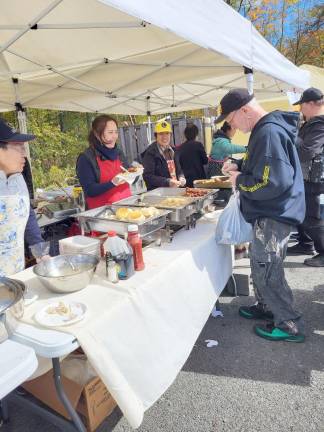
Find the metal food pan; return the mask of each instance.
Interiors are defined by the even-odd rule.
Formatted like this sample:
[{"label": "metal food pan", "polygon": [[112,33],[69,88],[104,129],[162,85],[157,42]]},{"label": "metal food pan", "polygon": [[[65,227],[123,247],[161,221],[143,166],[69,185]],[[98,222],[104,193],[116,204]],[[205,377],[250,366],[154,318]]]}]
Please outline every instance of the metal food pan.
[{"label": "metal food pan", "polygon": [[162,199],[171,198],[178,196],[182,196],[180,194],[171,196],[163,195],[155,195],[150,193],[146,193],[138,196],[133,196],[114,203],[115,206],[124,207],[135,206],[133,207],[153,206],[160,209],[168,210],[169,213],[168,218],[170,223],[185,224],[186,222],[186,218],[197,212],[197,207],[195,199],[188,198],[188,204],[176,207],[172,206],[166,206],[160,204]]},{"label": "metal food pan", "polygon": [[175,197],[184,196],[185,194],[185,188],[180,188],[164,187],[160,187],[147,192],[143,195],[147,196],[151,196],[166,197],[164,198],[171,197]]},{"label": "metal food pan", "polygon": [[[197,209],[200,210],[204,209],[205,208],[209,205],[213,203],[214,199],[217,197],[219,190],[217,189],[204,189],[209,192],[205,194],[206,195],[200,197],[196,197],[197,199]],[[204,188],[200,188],[198,189],[202,189]]]},{"label": "metal food pan", "polygon": [[52,203],[44,206],[43,208],[43,212],[47,217],[51,219],[54,218],[58,219],[70,216],[80,211],[80,209],[74,205],[70,203],[65,202],[65,203],[61,202],[63,203]]},{"label": "metal food pan", "polygon": [[170,197],[187,197],[191,201],[196,203],[196,208],[197,212],[198,212],[213,202],[214,198],[217,196],[219,189],[212,189],[198,188],[205,191],[205,195],[198,197],[194,197],[186,196],[186,188],[157,188],[142,195],[143,199],[145,199],[148,197],[161,197],[165,198]]},{"label": "metal food pan", "polygon": [[[160,229],[165,227],[167,216],[169,211],[159,209],[160,215],[152,217],[140,222],[126,221],[104,218],[103,214],[108,211],[114,212],[120,207],[113,205],[110,206],[105,206],[90,210],[80,213],[75,216],[78,220],[83,230],[88,232],[92,230],[102,232],[106,232],[113,230],[122,235],[126,234],[127,232],[128,225],[133,224],[138,225],[139,233],[142,237],[144,237]],[[128,204],[126,207],[131,208]],[[135,209],[138,207],[132,207]]]}]

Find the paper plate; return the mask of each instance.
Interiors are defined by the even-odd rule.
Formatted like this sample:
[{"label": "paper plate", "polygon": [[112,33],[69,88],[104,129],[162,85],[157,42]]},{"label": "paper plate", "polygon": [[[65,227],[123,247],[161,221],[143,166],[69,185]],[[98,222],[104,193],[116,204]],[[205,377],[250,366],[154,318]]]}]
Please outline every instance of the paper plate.
[{"label": "paper plate", "polygon": [[71,301],[57,301],[48,304],[36,313],[34,317],[35,321],[44,326],[49,327],[65,326],[70,325],[82,320],[85,316],[87,309],[86,305],[82,303]]},{"label": "paper plate", "polygon": [[134,182],[137,177],[143,174],[143,168],[139,168],[136,172],[123,172],[117,175],[118,178],[122,179],[128,183],[131,184]]}]

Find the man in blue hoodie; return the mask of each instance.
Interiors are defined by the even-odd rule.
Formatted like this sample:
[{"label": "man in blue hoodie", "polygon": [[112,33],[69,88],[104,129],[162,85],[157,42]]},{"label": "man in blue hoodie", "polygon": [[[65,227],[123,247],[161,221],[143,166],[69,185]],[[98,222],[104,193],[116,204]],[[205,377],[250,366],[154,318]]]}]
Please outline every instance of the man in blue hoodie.
[{"label": "man in blue hoodie", "polygon": [[256,334],[266,339],[278,341],[304,342],[304,324],[300,313],[294,309],[292,292],[285,278],[283,263],[291,230],[305,219],[305,200],[302,173],[295,145],[298,130],[299,114],[279,111],[267,113],[246,89],[235,89],[226,94],[220,102],[222,113],[215,121],[219,122],[226,119],[229,124],[245,133],[251,132],[247,152],[244,158],[236,163],[230,162],[223,165],[223,172],[229,175],[233,184],[240,192],[241,211],[245,219],[253,225],[254,233],[250,248],[251,271],[257,303],[251,306],[240,307],[239,312],[242,317],[250,319],[263,319],[270,322],[265,325],[255,325]]}]

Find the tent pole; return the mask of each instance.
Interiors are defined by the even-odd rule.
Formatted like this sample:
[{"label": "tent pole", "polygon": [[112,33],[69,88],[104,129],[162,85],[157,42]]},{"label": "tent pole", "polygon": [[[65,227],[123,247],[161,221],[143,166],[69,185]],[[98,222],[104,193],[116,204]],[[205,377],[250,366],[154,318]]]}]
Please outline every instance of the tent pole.
[{"label": "tent pole", "polygon": [[244,66],[244,74],[246,75],[246,79],[247,87],[249,94],[253,94],[254,81],[253,70]]},{"label": "tent pole", "polygon": [[152,136],[152,126],[151,119],[150,102],[150,96],[148,96],[146,97],[147,109],[147,122],[148,120],[147,126],[148,124],[147,130],[148,144],[151,144]]},{"label": "tent pole", "polygon": [[[14,87],[16,103],[15,104],[18,125],[20,133],[22,133],[26,134],[27,132],[27,119],[25,110],[22,105],[20,101],[19,89],[19,85],[18,78],[12,78],[12,80]],[[30,157],[30,153],[29,144],[25,142],[25,147],[26,153],[29,163],[31,162]]]},{"label": "tent pole", "polygon": [[[22,105],[19,101],[18,81],[17,77],[12,79],[14,85],[16,97],[16,101],[15,105],[16,109],[16,113],[18,122],[19,132],[25,134],[27,133],[27,120],[26,113]],[[32,170],[30,152],[29,143],[25,142],[24,144],[26,155],[27,160],[23,171],[23,175],[27,185],[29,193],[30,198],[33,199],[34,197],[34,187],[32,175]]]}]

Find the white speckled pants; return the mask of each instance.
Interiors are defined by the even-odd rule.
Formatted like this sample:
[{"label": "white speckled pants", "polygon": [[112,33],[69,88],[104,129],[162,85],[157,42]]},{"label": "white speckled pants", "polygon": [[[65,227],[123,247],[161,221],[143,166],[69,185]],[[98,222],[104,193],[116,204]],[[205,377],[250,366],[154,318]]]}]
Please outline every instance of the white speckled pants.
[{"label": "white speckled pants", "polygon": [[286,251],[290,233],[293,227],[289,225],[267,218],[259,218],[254,225],[253,239],[250,245],[250,252],[251,270],[256,299],[258,302],[266,305],[268,309],[272,311],[275,325],[279,325],[285,321],[293,320],[296,324],[300,332],[304,332],[304,324],[300,313],[294,309],[293,305],[294,301],[292,291],[285,278],[283,263],[286,255]]}]

